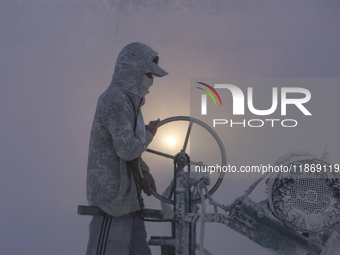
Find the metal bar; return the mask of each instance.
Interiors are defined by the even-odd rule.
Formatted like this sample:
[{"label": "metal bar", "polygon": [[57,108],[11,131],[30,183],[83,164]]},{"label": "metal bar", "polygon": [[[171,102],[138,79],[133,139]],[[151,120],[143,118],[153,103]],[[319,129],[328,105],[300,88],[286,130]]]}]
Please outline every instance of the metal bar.
[{"label": "metal bar", "polygon": [[147,153],[148,152],[158,155],[168,158],[173,159],[176,157],[165,153],[159,152],[151,149],[147,149]]},{"label": "metal bar", "polygon": [[103,210],[96,206],[87,206],[79,205],[78,208],[78,215],[106,215],[106,214]]},{"label": "metal bar", "polygon": [[198,218],[194,220],[196,221],[194,222],[213,222],[227,224],[229,223],[230,217],[225,214],[217,213],[187,213],[184,220],[187,222],[191,222],[196,216]]},{"label": "metal bar", "polygon": [[[97,206],[93,206],[79,205],[78,208],[78,214],[81,215],[106,215],[106,214],[102,209]],[[153,219],[160,219],[160,220],[164,219],[164,215],[162,210],[148,209],[147,210],[146,208],[141,210],[141,213],[143,217]]]},{"label": "metal bar", "polygon": [[174,182],[171,188],[170,193],[168,197],[169,200],[170,198],[170,201],[174,193],[175,187],[175,182]]},{"label": "metal bar", "polygon": [[148,209],[143,209],[142,208],[141,213],[144,218],[159,219],[164,219],[164,215],[162,210]]},{"label": "metal bar", "polygon": [[206,167],[208,165],[204,165],[202,161],[198,162],[197,162],[190,160],[191,161],[187,164],[189,165],[193,165]]},{"label": "metal bar", "polygon": [[184,220],[185,216],[189,209],[188,207],[189,203],[189,194],[188,196],[190,190],[187,186],[188,181],[187,180],[188,178],[187,173],[182,170],[178,172],[176,176],[175,203],[175,209],[176,207],[175,214],[176,218],[175,227],[175,237],[177,242],[176,249],[176,255],[189,255],[190,238],[189,237],[190,228],[190,224]]},{"label": "metal bar", "polygon": [[171,246],[175,247],[176,245],[176,240],[169,237],[154,237],[152,236],[149,241],[148,244],[154,246],[161,246],[165,245],[167,246]]}]

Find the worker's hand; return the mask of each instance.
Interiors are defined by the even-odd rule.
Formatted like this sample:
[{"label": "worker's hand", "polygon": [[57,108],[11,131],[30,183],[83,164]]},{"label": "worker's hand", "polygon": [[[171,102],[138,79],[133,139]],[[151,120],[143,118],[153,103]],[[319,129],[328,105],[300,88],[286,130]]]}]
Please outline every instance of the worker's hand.
[{"label": "worker's hand", "polygon": [[141,188],[144,192],[145,193],[149,196],[152,194],[152,190],[156,192],[156,189],[155,182],[152,176],[149,172],[143,172],[144,177],[139,183],[139,184]]},{"label": "worker's hand", "polygon": [[145,125],[146,130],[148,130],[154,137],[160,124],[160,119],[155,120],[157,121],[150,121],[148,125]]}]

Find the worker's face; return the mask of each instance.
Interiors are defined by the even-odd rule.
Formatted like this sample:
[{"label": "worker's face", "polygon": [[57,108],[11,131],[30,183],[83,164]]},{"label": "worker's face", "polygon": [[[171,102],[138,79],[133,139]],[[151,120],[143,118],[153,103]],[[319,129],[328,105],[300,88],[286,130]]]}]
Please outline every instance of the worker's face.
[{"label": "worker's face", "polygon": [[149,72],[150,73],[146,73],[142,81],[141,90],[141,94],[143,98],[146,94],[150,93],[149,92],[149,88],[152,86],[153,82],[153,77],[154,77],[153,73]]}]

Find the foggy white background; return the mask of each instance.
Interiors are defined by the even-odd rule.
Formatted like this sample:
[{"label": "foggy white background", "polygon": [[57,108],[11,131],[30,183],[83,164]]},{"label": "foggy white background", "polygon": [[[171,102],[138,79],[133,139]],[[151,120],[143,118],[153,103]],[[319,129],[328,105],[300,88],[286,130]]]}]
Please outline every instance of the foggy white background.
[{"label": "foggy white background", "polygon": [[[56,0],[1,0],[0,5],[0,161],[1,168],[0,189],[0,253],[4,255],[34,254],[85,254],[90,216],[77,216],[77,204],[86,204],[85,187],[88,141],[97,99],[110,83],[117,55],[126,44],[135,41],[145,42],[160,54],[160,65],[171,74],[155,81],[143,110],[145,121],[179,115],[189,115],[189,92],[190,78],[198,77],[211,78],[229,77],[266,78],[318,78],[339,77],[340,41],[340,1],[272,1],[268,0],[248,1],[199,0],[195,1],[165,1]],[[206,247],[214,254],[272,254],[221,224],[206,224]],[[227,203],[247,188],[247,184],[226,181],[215,196],[218,201]],[[159,172],[164,163],[146,155],[151,171]],[[148,235],[158,235],[160,231],[158,226],[147,224]],[[160,206],[157,200],[148,198],[146,202],[149,208]],[[153,248],[153,254],[160,254],[159,248]]]}]

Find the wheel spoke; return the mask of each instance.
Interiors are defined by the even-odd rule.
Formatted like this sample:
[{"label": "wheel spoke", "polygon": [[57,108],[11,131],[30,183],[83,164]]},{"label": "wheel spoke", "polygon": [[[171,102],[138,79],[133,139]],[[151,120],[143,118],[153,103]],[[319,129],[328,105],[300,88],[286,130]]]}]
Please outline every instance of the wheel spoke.
[{"label": "wheel spoke", "polygon": [[158,155],[168,158],[173,159],[176,157],[174,156],[172,156],[172,155],[161,152],[155,150],[149,149],[147,149],[147,153],[148,152]]},{"label": "wheel spoke", "polygon": [[189,138],[191,131],[191,127],[192,129],[193,122],[190,121],[186,135],[184,143],[182,150],[184,153],[186,150]]}]

